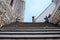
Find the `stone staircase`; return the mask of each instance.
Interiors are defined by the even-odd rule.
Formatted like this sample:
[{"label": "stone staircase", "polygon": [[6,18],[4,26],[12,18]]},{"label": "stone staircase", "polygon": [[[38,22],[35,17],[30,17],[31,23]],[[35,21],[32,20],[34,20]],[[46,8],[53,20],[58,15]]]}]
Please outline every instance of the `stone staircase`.
[{"label": "stone staircase", "polygon": [[15,22],[17,23],[12,23],[8,25],[4,25],[1,29],[0,27],[0,38],[8,38],[6,39],[10,38],[14,38],[12,39],[18,38],[16,39],[25,38],[60,38],[60,27],[57,26],[53,24],[47,23],[23,23]]},{"label": "stone staircase", "polygon": [[[2,31],[8,31],[15,32],[13,31],[17,32],[15,31],[20,32],[24,31],[22,32],[26,31],[30,32],[31,30],[32,32],[35,31],[33,32],[38,31],[36,32],[41,31],[41,29],[56,29],[54,28],[59,29],[60,29],[60,28],[53,24],[47,23],[23,23],[15,22],[17,23],[13,23],[6,25],[5,25],[1,28],[0,29]],[[43,30],[43,31],[44,31],[45,30]]]}]

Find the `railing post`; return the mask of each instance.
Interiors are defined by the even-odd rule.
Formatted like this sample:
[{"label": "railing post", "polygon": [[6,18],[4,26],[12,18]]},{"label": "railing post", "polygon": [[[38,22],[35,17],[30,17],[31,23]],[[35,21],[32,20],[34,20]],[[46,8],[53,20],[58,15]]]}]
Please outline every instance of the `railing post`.
[{"label": "railing post", "polygon": [[35,22],[34,17],[33,15],[32,17],[32,23],[34,23]]}]

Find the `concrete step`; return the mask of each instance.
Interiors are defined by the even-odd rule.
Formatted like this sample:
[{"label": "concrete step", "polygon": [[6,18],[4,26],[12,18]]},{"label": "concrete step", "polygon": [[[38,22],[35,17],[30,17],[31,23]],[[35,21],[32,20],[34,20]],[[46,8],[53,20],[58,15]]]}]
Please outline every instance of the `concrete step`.
[{"label": "concrete step", "polygon": [[46,35],[51,34],[55,35],[56,34],[60,34],[60,32],[0,32],[0,35],[9,35],[7,34],[12,35],[44,35],[45,34]]},{"label": "concrete step", "polygon": [[24,38],[60,38],[60,32],[0,32],[0,38],[8,38],[6,39],[11,38],[11,39],[14,38],[14,39],[17,38],[17,39]]},{"label": "concrete step", "polygon": [[[43,31],[60,31],[60,27],[56,27],[56,25],[48,23],[22,23],[16,22],[14,23],[10,23],[12,24],[4,25],[1,29],[0,27],[0,31],[5,31],[9,32],[7,31],[12,32],[10,31],[15,32],[33,32],[37,31],[35,32]],[[56,30],[56,29],[57,29],[58,30]]]},{"label": "concrete step", "polygon": [[1,28],[0,29],[60,29],[60,27],[3,27]]},{"label": "concrete step", "polygon": [[0,29],[0,31],[8,31],[12,32],[10,31],[15,32],[13,31],[18,32],[36,32],[34,31],[38,32],[42,32],[51,31],[59,31],[60,33],[60,28],[54,28],[56,27],[49,28],[51,27],[45,28],[41,27],[43,28],[4,28]]},{"label": "concrete step", "polygon": [[4,25],[4,27],[44,27],[48,26],[49,27],[54,27],[52,26],[56,27],[56,25],[49,23],[35,23],[27,22],[23,23],[15,22],[16,23],[7,24],[9,25]]}]

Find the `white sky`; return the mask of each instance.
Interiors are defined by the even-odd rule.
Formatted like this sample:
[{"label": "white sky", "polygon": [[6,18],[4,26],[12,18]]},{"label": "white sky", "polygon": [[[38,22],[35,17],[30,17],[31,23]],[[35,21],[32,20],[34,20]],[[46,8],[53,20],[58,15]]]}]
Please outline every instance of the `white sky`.
[{"label": "white sky", "polygon": [[24,18],[25,16],[24,21],[27,22],[32,22],[32,16],[38,17],[37,16],[41,13],[42,13],[47,6],[51,3],[51,0],[26,0],[25,10],[25,14]]}]

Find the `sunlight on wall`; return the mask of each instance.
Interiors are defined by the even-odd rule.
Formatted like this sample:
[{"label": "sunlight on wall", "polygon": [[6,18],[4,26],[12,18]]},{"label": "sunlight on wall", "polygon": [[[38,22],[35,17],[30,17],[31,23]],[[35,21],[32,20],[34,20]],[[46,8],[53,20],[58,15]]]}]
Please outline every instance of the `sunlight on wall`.
[{"label": "sunlight on wall", "polygon": [[37,17],[39,14],[43,12],[46,7],[50,4],[52,0],[26,0],[25,11],[24,22],[32,22],[32,16],[33,16]]}]

